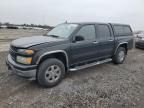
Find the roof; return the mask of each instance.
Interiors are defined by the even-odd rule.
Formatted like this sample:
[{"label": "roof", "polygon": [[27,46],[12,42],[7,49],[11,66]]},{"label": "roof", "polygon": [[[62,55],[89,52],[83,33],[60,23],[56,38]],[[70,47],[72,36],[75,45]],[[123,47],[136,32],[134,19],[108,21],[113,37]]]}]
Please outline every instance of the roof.
[{"label": "roof", "polygon": [[117,25],[121,25],[130,26],[128,24],[124,24],[116,23],[109,23],[97,22],[67,22],[70,24],[106,24]]},{"label": "roof", "polygon": [[109,23],[105,23],[95,22],[69,22],[67,23],[74,24],[107,24]]}]

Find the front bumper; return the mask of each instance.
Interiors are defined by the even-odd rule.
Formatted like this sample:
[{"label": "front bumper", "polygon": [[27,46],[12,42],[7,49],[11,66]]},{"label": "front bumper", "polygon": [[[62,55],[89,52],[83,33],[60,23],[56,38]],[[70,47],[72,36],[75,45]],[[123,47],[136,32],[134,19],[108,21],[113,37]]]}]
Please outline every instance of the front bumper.
[{"label": "front bumper", "polygon": [[135,45],[137,48],[141,48],[144,49],[144,41],[137,41],[135,44]]},{"label": "front bumper", "polygon": [[19,64],[14,61],[13,60],[9,54],[6,60],[6,63],[8,67],[9,70],[12,70],[13,73],[18,75],[19,76],[27,78],[34,79],[36,78],[36,72],[37,66],[35,65],[25,65]]}]

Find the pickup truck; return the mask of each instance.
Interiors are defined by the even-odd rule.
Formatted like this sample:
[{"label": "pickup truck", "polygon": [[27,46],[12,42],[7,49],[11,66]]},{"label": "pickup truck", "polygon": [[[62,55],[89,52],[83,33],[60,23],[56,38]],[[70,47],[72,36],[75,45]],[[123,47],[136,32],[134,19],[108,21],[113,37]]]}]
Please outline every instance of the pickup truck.
[{"label": "pickup truck", "polygon": [[124,61],[129,49],[133,49],[133,33],[131,27],[128,25],[123,24],[103,23],[89,23],[86,22],[82,23],[66,23],[60,24],[53,29],[44,36],[38,36],[26,37],[14,40],[10,45],[9,55],[6,60],[7,65],[9,70],[19,76],[35,80],[43,87],[51,87],[56,85],[61,82],[67,72],[80,70],[92,66],[112,61],[116,64],[122,64]]}]

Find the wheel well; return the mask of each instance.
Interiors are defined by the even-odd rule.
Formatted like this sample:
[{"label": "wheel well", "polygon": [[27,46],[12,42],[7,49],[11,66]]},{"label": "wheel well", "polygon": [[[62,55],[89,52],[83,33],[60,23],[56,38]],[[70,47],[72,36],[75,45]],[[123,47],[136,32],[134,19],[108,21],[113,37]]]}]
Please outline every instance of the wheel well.
[{"label": "wheel well", "polygon": [[122,44],[118,47],[122,47],[125,48],[126,52],[127,55],[128,47],[126,43],[123,44]]},{"label": "wheel well", "polygon": [[39,61],[39,65],[40,64],[44,61],[49,58],[54,58],[58,59],[63,62],[63,63],[67,72],[68,68],[67,70],[67,59],[65,54],[61,52],[58,53],[55,53],[46,55],[40,59],[42,60]]}]

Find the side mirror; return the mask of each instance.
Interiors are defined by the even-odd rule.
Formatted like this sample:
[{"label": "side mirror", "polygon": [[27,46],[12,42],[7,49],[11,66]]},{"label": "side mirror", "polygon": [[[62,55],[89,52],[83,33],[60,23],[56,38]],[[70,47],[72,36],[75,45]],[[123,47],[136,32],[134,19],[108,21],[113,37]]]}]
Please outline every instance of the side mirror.
[{"label": "side mirror", "polygon": [[45,34],[44,32],[43,36],[47,36],[46,32]]},{"label": "side mirror", "polygon": [[75,41],[83,41],[84,39],[84,37],[80,36],[75,36]]},{"label": "side mirror", "polygon": [[48,31],[47,33],[46,31],[43,35],[43,36],[47,36]]}]

